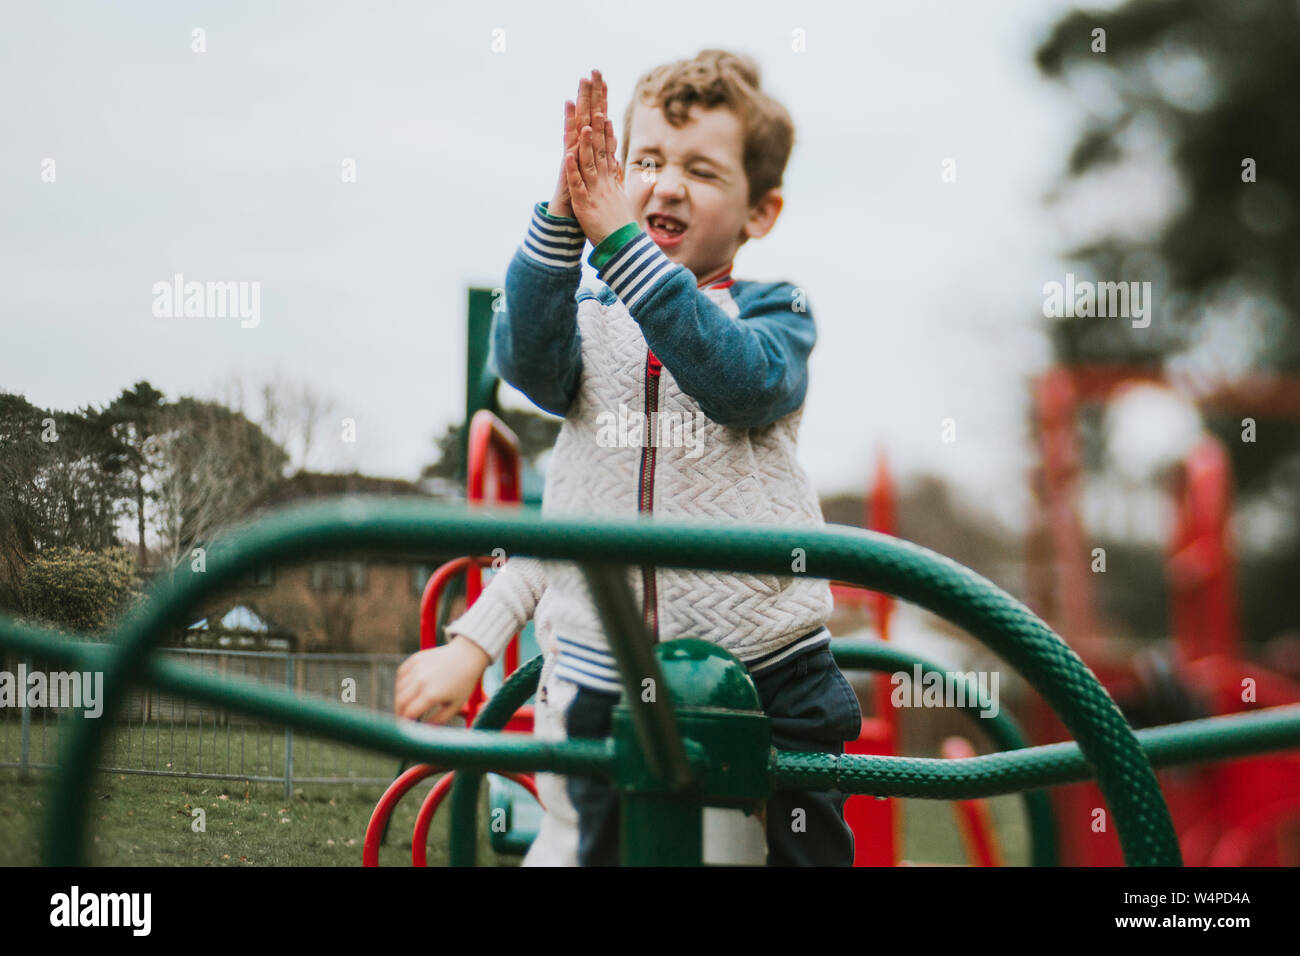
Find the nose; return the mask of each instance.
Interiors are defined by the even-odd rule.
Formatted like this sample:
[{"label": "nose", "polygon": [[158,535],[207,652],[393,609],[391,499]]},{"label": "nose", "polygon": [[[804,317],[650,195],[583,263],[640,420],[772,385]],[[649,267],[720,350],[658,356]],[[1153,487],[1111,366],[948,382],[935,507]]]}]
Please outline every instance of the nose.
[{"label": "nose", "polygon": [[654,193],[657,199],[665,201],[679,201],[685,198],[685,180],[669,166],[656,171],[654,187]]}]

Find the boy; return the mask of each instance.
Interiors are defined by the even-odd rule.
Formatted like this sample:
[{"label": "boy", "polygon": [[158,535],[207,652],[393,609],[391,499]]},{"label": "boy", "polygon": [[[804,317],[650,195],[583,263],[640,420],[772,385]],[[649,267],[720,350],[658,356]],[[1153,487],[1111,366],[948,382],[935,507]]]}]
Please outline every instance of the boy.
[{"label": "boy", "polygon": [[[535,207],[529,232],[506,273],[507,304],[493,328],[493,354],[501,375],[539,406],[565,418],[547,472],[542,512],[624,517],[647,512],[673,520],[732,521],[818,528],[824,524],[817,497],[795,454],[815,330],[802,291],[789,284],[733,280],[731,262],[739,246],[770,231],[782,207],[781,179],[793,142],[793,124],[784,108],[760,90],[759,70],[750,59],[708,49],[692,59],[655,68],[640,79],[625,118],[622,163],[599,71],[580,84],[577,104],[567,104],[562,177],[552,201]],[[857,698],[831,658],[826,622],[833,603],[825,580],[642,567],[628,572],[653,640],[695,637],[715,642],[741,658],[756,683],[778,749],[839,753],[860,731]],[[399,671],[398,714],[446,719],[460,707],[478,675],[531,610],[553,648],[538,696],[538,736],[606,737],[622,686],[583,575],[574,563],[510,559],[476,604],[448,630],[458,635],[447,647],[417,655]],[[606,865],[618,862],[617,793],[603,781],[559,777],[545,787],[546,823],[526,862]],[[768,863],[851,865],[854,848],[838,792],[777,792],[767,802]],[[589,239],[598,282],[582,285],[582,254]],[[626,422],[633,422],[636,440],[626,441]]]}]

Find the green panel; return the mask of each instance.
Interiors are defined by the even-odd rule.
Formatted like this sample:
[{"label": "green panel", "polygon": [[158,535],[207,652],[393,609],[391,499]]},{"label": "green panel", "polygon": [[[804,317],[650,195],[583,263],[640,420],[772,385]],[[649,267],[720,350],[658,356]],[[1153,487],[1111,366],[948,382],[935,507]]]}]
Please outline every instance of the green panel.
[{"label": "green panel", "polygon": [[490,339],[494,303],[502,301],[492,289],[470,287],[468,297],[466,388],[466,410],[461,437],[461,483],[466,482],[468,430],[470,422],[477,411],[484,408],[497,412],[496,393],[498,379],[489,367]]}]

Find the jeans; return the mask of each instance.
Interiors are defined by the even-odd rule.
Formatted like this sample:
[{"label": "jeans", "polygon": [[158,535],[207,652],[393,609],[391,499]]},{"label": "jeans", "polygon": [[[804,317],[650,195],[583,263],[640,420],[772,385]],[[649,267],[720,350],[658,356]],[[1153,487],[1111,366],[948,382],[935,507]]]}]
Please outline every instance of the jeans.
[{"label": "jeans", "polygon": [[[829,646],[822,645],[752,675],[765,713],[772,719],[772,745],[780,750],[807,751],[843,754],[843,742],[859,737],[862,716],[856,695],[834,662]],[[842,815],[846,795],[839,791],[773,791],[767,800],[768,865],[852,866],[854,854],[853,836]],[[567,792],[578,813],[578,862],[584,866],[617,865],[619,848],[619,796],[609,783],[574,776],[567,779]],[[613,709],[619,697],[582,687],[564,717],[567,735],[572,738],[602,738],[610,735]]]}]

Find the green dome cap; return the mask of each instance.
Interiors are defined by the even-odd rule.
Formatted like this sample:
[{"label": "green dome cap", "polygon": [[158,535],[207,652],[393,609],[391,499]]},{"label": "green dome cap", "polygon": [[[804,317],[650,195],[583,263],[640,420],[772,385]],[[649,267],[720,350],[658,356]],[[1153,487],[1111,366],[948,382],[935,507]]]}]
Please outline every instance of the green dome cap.
[{"label": "green dome cap", "polygon": [[655,648],[666,683],[674,701],[683,707],[702,707],[757,711],[762,709],[758,692],[746,668],[734,655],[712,643],[699,639],[687,638],[660,643]]}]

